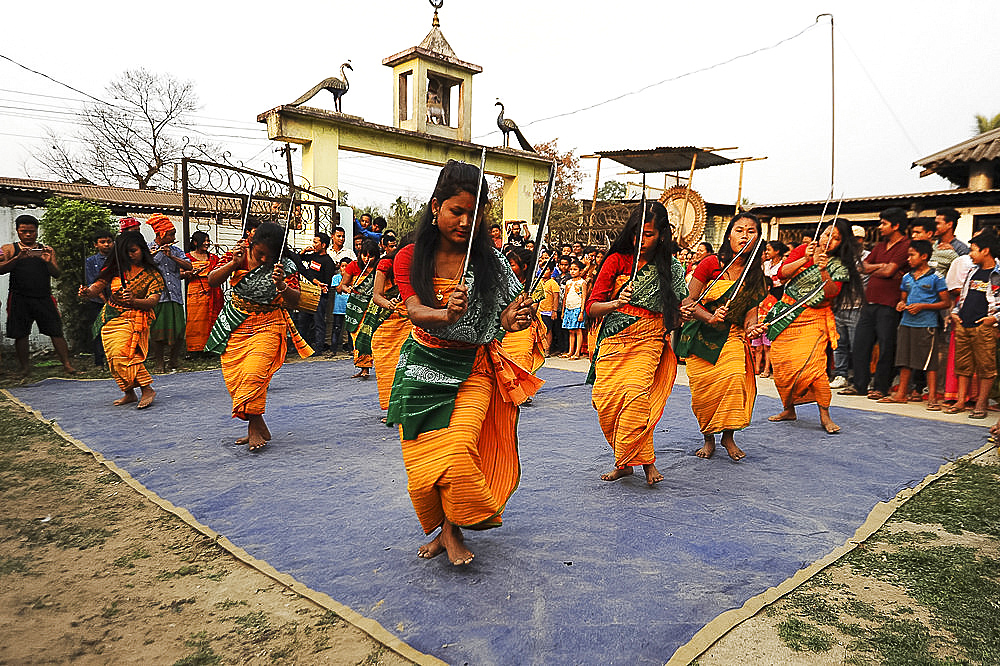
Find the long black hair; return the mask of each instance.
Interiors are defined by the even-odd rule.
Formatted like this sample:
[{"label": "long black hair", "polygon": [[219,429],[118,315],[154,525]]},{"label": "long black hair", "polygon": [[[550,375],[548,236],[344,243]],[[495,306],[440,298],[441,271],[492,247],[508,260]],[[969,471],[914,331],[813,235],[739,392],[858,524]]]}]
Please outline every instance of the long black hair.
[{"label": "long black hair", "polygon": [[[125,231],[118,234],[114,241],[114,247],[106,259],[97,279],[102,280],[110,284],[112,277],[120,277],[127,273],[130,263],[128,257],[128,248],[134,245],[138,247],[143,253],[139,264],[145,268],[161,273],[152,257],[147,243],[139,231]],[[125,263],[124,268],[119,262]]]},{"label": "long black hair", "polygon": [[840,235],[840,243],[830,256],[838,258],[848,270],[849,280],[843,284],[839,293],[835,298],[832,304],[834,310],[844,307],[856,307],[864,293],[864,286],[858,268],[858,263],[860,256],[860,249],[858,241],[853,235],[851,223],[843,218],[835,218],[831,222]]},{"label": "long black hair", "polygon": [[758,217],[750,213],[743,212],[736,215],[730,221],[716,254],[721,269],[731,262],[736,253],[732,248],[730,237],[733,228],[740,219],[748,219],[754,222],[758,236],[758,240],[754,238],[748,252],[753,252],[753,256],[748,256],[745,252],[741,258],[745,259],[744,267],[748,266],[742,289],[765,291],[766,287],[765,277],[762,269],[763,243],[754,250],[763,228]]},{"label": "long black hair", "polygon": [[636,206],[624,227],[607,251],[597,271],[598,276],[605,262],[613,253],[619,253],[629,257],[634,257],[636,252],[636,242],[645,223],[652,222],[660,237],[654,249],[651,263],[655,264],[659,280],[659,286],[664,326],[668,331],[678,326],[679,302],[673,290],[672,255],[671,249],[673,245],[671,226],[666,208],[660,202],[654,201],[646,204],[645,212],[640,206]]},{"label": "long black hair", "polygon": [[[449,160],[441,171],[430,200],[417,226],[410,277],[411,285],[423,304],[437,303],[433,289],[434,265],[433,258],[440,243],[440,235],[430,201],[436,200],[440,207],[446,200],[464,192],[476,196],[477,186],[481,188],[476,213],[487,204],[488,187],[478,167],[464,162]],[[479,222],[477,217],[471,241],[472,245],[469,267],[474,274],[476,292],[492,306],[498,295],[498,282],[502,269],[492,241],[488,226]]]},{"label": "long black hair", "polygon": [[193,251],[199,248],[202,243],[206,240],[210,240],[210,236],[205,232],[197,229],[191,236],[189,240],[188,247],[189,252]]},{"label": "long black hair", "polygon": [[283,227],[271,222],[261,222],[255,229],[250,246],[261,244],[265,246],[268,250],[272,263],[276,263],[281,252],[284,242],[285,232]]},{"label": "long black hair", "polygon": [[507,260],[518,265],[521,271],[522,276],[524,276],[526,285],[530,283],[534,276],[528,275],[530,269],[529,265],[534,254],[529,250],[512,246],[505,251],[504,255]]}]

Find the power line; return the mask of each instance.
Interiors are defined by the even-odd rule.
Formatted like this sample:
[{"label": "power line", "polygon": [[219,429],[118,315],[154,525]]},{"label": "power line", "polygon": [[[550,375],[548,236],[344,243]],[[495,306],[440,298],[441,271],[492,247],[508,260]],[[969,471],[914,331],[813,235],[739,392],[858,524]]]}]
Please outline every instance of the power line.
[{"label": "power line", "polygon": [[114,107],[107,102],[56,79],[42,72],[38,71],[20,63],[5,55],[0,54],[0,58],[4,59],[25,70],[40,76],[97,102],[103,104]]}]

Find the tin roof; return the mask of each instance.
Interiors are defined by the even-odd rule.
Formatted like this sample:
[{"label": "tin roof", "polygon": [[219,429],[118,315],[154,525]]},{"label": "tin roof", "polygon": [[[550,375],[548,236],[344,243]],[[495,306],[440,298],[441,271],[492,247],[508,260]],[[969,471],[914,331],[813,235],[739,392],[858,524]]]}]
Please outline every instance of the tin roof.
[{"label": "tin roof", "polygon": [[594,151],[595,155],[612,160],[631,168],[641,173],[657,173],[687,171],[691,168],[692,159],[696,154],[695,169],[699,169],[708,167],[733,163],[733,160],[714,153],[709,149],[688,146],[686,147],[661,147],[650,149],[633,150],[629,149],[608,151]]},{"label": "tin roof", "polygon": [[182,207],[182,196],[180,192],[149,190],[78,183],[66,183],[22,178],[0,177],[0,195],[21,193],[27,198],[43,200],[53,196],[84,199],[116,207],[126,206],[131,210],[147,209],[151,211],[180,211]]},{"label": "tin roof", "polygon": [[935,173],[961,186],[965,186],[968,181],[968,163],[991,161],[1000,158],[1000,129],[996,129],[978,135],[960,143],[913,162],[912,167],[923,166],[920,177]]}]

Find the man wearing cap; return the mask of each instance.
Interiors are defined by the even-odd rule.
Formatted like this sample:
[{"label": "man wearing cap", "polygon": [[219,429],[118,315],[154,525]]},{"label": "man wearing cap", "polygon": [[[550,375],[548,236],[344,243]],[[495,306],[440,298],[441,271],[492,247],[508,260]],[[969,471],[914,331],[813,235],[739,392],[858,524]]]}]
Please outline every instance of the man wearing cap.
[{"label": "man wearing cap", "polygon": [[[834,313],[834,317],[839,341],[833,353],[833,378],[830,384],[831,389],[839,389],[848,386],[848,380],[851,363],[852,345],[855,329],[860,316],[862,301],[855,303],[844,303]],[[858,261],[859,273],[861,267],[861,263],[870,253],[864,248],[865,232],[863,227],[854,224],[851,229],[861,253]],[[862,280],[867,287],[868,276],[862,273]]]},{"label": "man wearing cap", "polygon": [[32,324],[37,323],[40,334],[49,336],[56,353],[68,375],[77,372],[70,363],[68,347],[63,335],[62,323],[51,288],[51,278],[58,278],[61,273],[54,250],[37,242],[39,222],[33,215],[20,215],[15,220],[15,228],[19,239],[17,243],[3,245],[0,260],[0,274],[10,274],[7,310],[6,336],[15,340],[15,349],[22,374],[26,376],[31,372],[29,349],[29,336]]},{"label": "man wearing cap", "polygon": [[192,265],[182,250],[173,245],[176,239],[176,231],[173,223],[166,215],[156,214],[147,219],[147,223],[155,232],[155,240],[150,249],[154,261],[163,275],[166,286],[154,311],[155,319],[150,327],[150,346],[154,362],[154,371],[161,374],[165,371],[164,358],[164,346],[170,346],[170,370],[178,370],[181,351],[186,348],[185,325],[185,316],[183,306],[183,291],[180,270],[192,270]]}]

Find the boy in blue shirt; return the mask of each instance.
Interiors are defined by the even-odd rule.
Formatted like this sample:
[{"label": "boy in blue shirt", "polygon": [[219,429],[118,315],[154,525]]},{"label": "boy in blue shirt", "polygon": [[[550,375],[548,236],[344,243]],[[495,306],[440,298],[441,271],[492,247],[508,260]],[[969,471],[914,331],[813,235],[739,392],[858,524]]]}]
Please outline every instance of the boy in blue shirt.
[{"label": "boy in blue shirt", "polygon": [[[331,352],[336,353],[341,345],[341,340],[344,327],[344,323],[347,303],[350,295],[346,293],[342,293],[338,290],[334,289],[335,296],[331,324]],[[337,287],[341,282],[343,275],[343,269],[352,261],[348,256],[341,259],[338,267],[338,271],[333,277],[330,283],[331,287]],[[345,351],[351,351],[351,345],[349,335],[343,346]]]},{"label": "boy in blue shirt", "polygon": [[900,297],[895,309],[903,313],[897,333],[895,364],[899,368],[900,380],[896,392],[878,401],[888,403],[905,403],[912,371],[917,369],[926,371],[929,394],[927,409],[933,411],[941,410],[937,397],[937,359],[936,346],[940,337],[939,312],[950,307],[950,297],[945,280],[928,263],[933,251],[931,243],[925,240],[913,240],[908,248],[908,263],[912,270],[902,278]]}]

